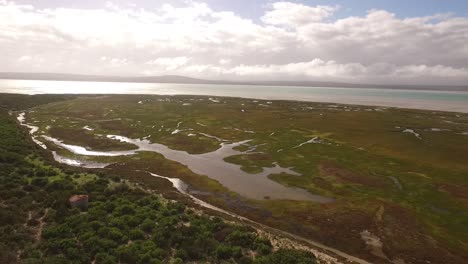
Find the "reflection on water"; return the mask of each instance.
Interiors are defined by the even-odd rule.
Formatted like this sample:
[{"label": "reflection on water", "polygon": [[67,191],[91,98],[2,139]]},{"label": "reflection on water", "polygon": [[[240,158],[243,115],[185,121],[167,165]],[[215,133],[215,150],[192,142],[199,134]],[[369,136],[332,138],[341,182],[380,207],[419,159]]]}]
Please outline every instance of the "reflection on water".
[{"label": "reflection on water", "polygon": [[92,82],[23,80],[0,80],[0,92],[7,93],[40,94],[50,93],[59,94],[65,93],[72,94],[149,94],[172,95],[178,94],[187,95],[199,95],[228,96],[261,99],[293,100],[319,102],[327,102],[351,104],[384,106],[462,112],[468,113],[468,92],[408,90],[354,88],[312,87],[272,86],[250,85],[231,85],[197,84],[143,83]]},{"label": "reflection on water", "polygon": [[132,139],[123,136],[113,135],[108,135],[109,138],[136,145],[139,149],[127,151],[114,151],[104,152],[90,151],[80,146],[68,145],[56,139],[44,136],[44,138],[78,155],[108,156],[131,155],[139,151],[148,151],[160,153],[166,158],[180,163],[186,165],[189,169],[198,174],[205,175],[216,180],[229,189],[246,197],[256,199],[263,199],[267,198],[276,199],[303,200],[310,200],[322,203],[332,202],[334,199],[312,194],[300,188],[290,188],[268,179],[268,175],[275,173],[285,173],[292,174],[291,177],[301,177],[298,173],[288,168],[283,168],[276,164],[271,168],[264,168],[263,172],[256,174],[250,174],[241,170],[239,165],[228,163],[223,160],[226,157],[243,153],[233,148],[249,141],[248,140],[234,143],[221,143],[219,148],[215,151],[202,154],[190,154],[184,151],[174,150],[162,144],[156,143],[152,143],[148,140]]},{"label": "reflection on water", "polygon": [[25,120],[25,113],[23,112],[17,116],[17,120],[19,121],[20,125],[24,126],[30,129],[29,133],[30,133],[32,141],[44,149],[47,149],[47,147],[44,143],[37,139],[37,136],[34,134],[40,129],[36,126],[34,126],[26,123]]},{"label": "reflection on water", "polygon": [[100,151],[95,151],[89,150],[81,146],[66,144],[59,140],[48,136],[43,135],[42,137],[58,146],[59,146],[75,154],[89,156],[110,156],[108,157],[117,156],[131,155],[135,154],[135,151],[106,151],[108,152]]},{"label": "reflection on water", "polygon": [[72,166],[88,168],[104,168],[109,165],[111,165],[108,163],[100,163],[91,161],[87,161],[72,159],[64,157],[60,155],[54,151],[52,151],[53,157],[55,161]]}]

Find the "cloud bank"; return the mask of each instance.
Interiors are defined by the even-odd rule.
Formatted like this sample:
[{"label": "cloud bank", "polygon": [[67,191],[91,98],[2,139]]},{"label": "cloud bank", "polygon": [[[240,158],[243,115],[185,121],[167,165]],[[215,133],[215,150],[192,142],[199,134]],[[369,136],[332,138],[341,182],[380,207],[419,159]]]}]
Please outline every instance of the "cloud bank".
[{"label": "cloud bank", "polygon": [[468,84],[468,18],[440,14],[424,17],[400,18],[384,10],[371,10],[364,16],[333,19],[338,6],[310,6],[287,2],[277,2],[265,7],[264,15],[255,21],[240,16],[232,12],[213,10],[207,4],[199,2],[188,2],[183,6],[164,5],[157,9],[150,10],[127,6],[123,7],[108,3],[105,9],[77,9],[67,8],[39,9],[32,5],[23,5],[0,0],[0,48],[2,55],[0,62],[0,71],[81,73],[86,74],[119,75],[158,75],[177,74],[203,78],[243,80],[305,80],[408,84]]}]

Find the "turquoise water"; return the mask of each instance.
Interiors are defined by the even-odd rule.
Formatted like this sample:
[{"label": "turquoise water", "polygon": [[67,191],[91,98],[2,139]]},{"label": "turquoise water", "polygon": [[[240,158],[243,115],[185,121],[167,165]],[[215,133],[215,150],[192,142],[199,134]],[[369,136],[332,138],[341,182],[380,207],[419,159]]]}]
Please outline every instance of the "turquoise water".
[{"label": "turquoise water", "polygon": [[374,106],[398,107],[407,108],[462,112],[468,113],[468,92],[413,90],[378,89],[362,88],[318,87],[267,86],[253,85],[224,85],[202,84],[176,84],[140,83],[92,82],[58,81],[22,80],[0,80],[0,93],[43,94],[51,93],[56,94],[66,93],[71,94],[150,94],[173,95],[179,94],[188,95],[228,96],[272,100],[291,100],[339,103]]}]

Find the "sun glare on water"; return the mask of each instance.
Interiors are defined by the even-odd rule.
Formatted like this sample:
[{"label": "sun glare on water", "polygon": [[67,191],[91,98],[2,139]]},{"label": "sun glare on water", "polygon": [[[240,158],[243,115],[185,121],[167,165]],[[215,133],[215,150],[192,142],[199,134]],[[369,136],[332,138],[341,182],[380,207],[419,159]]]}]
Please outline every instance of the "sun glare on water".
[{"label": "sun glare on water", "polygon": [[176,90],[165,87],[161,87],[157,84],[137,83],[102,82],[65,81],[28,80],[2,80],[3,86],[8,88],[3,92],[12,93],[17,93],[20,89],[22,93],[33,94],[139,94],[143,93],[174,94]]}]

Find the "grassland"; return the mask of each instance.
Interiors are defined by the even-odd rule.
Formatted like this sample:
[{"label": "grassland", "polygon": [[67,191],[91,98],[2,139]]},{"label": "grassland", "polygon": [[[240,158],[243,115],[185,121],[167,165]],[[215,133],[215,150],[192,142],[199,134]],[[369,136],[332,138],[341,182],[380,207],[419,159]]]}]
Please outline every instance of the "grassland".
[{"label": "grassland", "polygon": [[[244,172],[255,173],[276,163],[283,167],[289,167],[301,175],[275,174],[268,177],[286,186],[303,188],[313,193],[335,198],[335,202],[326,204],[280,200],[254,200],[241,197],[207,176],[195,174],[182,164],[168,160],[156,153],[142,153],[126,157],[85,157],[97,161],[115,163],[106,169],[123,175],[142,169],[163,175],[183,179],[199,198],[226,209],[248,217],[253,220],[322,242],[378,263],[384,263],[401,259],[409,263],[465,263],[468,259],[468,114],[361,106],[283,101],[268,101],[234,98],[214,98],[191,96],[86,96],[37,107],[27,114],[27,121],[39,127],[39,133],[55,137],[69,144],[81,145],[94,150],[113,150],[132,149],[129,145],[116,143],[105,138],[109,133],[135,138],[143,138],[194,154],[217,150],[221,141],[232,142],[251,140],[237,149],[250,152],[226,158],[226,162],[242,165]],[[361,237],[366,229],[383,243],[381,248],[370,247]],[[75,156],[50,144],[49,148],[59,150],[61,154],[71,157]]]}]

